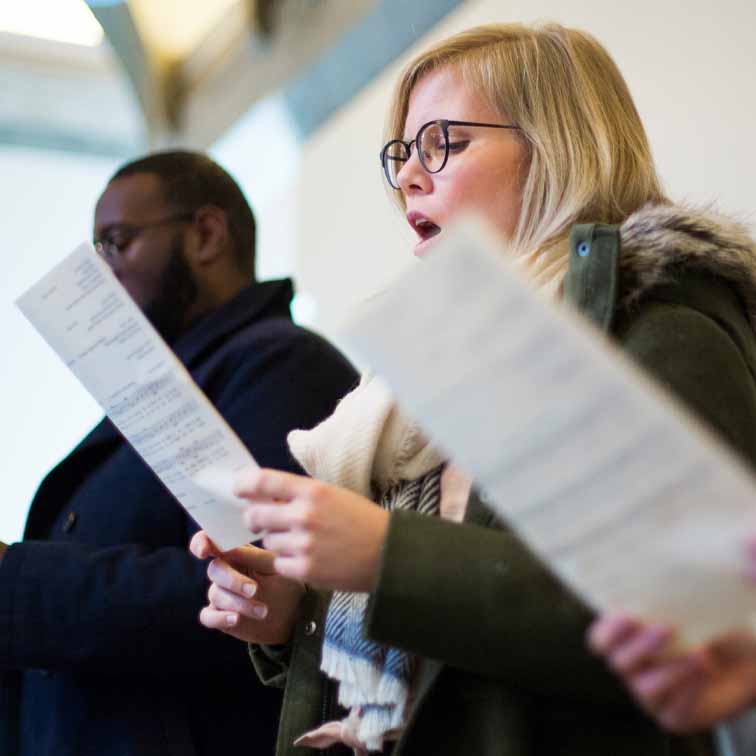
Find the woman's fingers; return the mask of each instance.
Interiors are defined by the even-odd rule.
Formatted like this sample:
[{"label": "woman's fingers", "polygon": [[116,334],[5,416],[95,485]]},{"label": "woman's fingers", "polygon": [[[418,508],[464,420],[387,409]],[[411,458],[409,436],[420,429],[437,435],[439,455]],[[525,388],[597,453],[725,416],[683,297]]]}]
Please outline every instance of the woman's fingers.
[{"label": "woman's fingers", "polygon": [[266,468],[255,469],[247,468],[237,476],[234,487],[234,494],[238,497],[253,500],[270,500],[274,499],[289,501],[299,496],[306,495],[309,491],[318,486],[318,482],[308,477]]},{"label": "woman's fingers", "polygon": [[673,636],[673,632],[670,628],[659,625],[646,625],[627,615],[617,614],[603,616],[591,626],[588,638],[589,647],[596,653],[604,657],[608,664],[630,682],[629,677],[636,674],[652,663],[662,663],[660,655],[668,646]]},{"label": "woman's fingers", "polygon": [[250,598],[254,596],[258,588],[257,582],[249,577],[249,575],[234,569],[229,563],[222,559],[216,558],[211,561],[208,567],[207,574],[212,582],[222,588],[238,595]]},{"label": "woman's fingers", "polygon": [[640,629],[640,623],[635,619],[627,615],[619,614],[609,614],[601,617],[593,623],[589,631],[588,640],[589,646],[594,653],[606,656],[631,637]]},{"label": "woman's fingers", "polygon": [[673,699],[679,699],[682,695],[687,698],[686,689],[702,677],[703,673],[701,665],[694,656],[685,656],[653,665],[635,675],[631,684],[631,688],[638,698],[648,707],[655,710]]},{"label": "woman's fingers", "polygon": [[207,535],[205,531],[199,530],[191,539],[189,547],[190,552],[199,559],[206,559],[212,556],[220,556],[222,552],[218,548]]},{"label": "woman's fingers", "polygon": [[650,663],[658,659],[659,654],[667,647],[672,635],[670,628],[660,626],[650,626],[640,628],[622,643],[616,646],[614,650],[608,655],[608,660],[611,667],[624,675],[634,674]]},{"label": "woman's fingers", "polygon": [[202,608],[199,617],[200,623],[209,629],[226,631],[237,626],[240,618],[236,613],[218,610],[210,606]]},{"label": "woman's fingers", "polygon": [[273,563],[274,555],[264,549],[251,545],[249,545],[232,550],[223,555],[225,561],[240,573],[250,575],[251,573],[268,574],[273,574],[274,570]]},{"label": "woman's fingers", "polygon": [[309,533],[302,531],[295,531],[291,532],[275,532],[267,534],[263,541],[265,548],[276,554],[276,557],[287,556],[308,556],[312,554],[315,544],[315,538]]},{"label": "woman's fingers", "polygon": [[213,583],[208,590],[208,599],[212,608],[222,611],[239,614],[251,619],[263,620],[268,614],[268,609],[267,605],[260,601],[249,599],[227,590]]},{"label": "woman's fingers", "polygon": [[274,554],[254,546],[246,546],[227,552],[223,558],[216,558],[211,561],[208,566],[207,574],[211,581],[228,590],[250,598],[255,595],[258,586],[256,580],[252,577],[255,573],[260,576],[271,575],[275,573],[274,562]]},{"label": "woman's fingers", "polygon": [[243,517],[245,525],[253,532],[261,532],[288,531],[308,526],[312,519],[311,505],[300,502],[292,502],[284,504],[257,504],[246,507]]},{"label": "woman's fingers", "polygon": [[275,569],[278,574],[293,580],[311,584],[315,587],[320,587],[320,583],[311,575],[312,569],[311,561],[307,558],[300,556],[278,556],[275,560]]},{"label": "woman's fingers", "polygon": [[278,644],[286,642],[292,629],[284,630],[278,627],[271,627],[267,617],[265,621],[255,619],[249,619],[237,613],[220,610],[209,606],[202,609],[199,616],[200,623],[208,629],[221,631],[230,636],[242,641],[249,643]]}]

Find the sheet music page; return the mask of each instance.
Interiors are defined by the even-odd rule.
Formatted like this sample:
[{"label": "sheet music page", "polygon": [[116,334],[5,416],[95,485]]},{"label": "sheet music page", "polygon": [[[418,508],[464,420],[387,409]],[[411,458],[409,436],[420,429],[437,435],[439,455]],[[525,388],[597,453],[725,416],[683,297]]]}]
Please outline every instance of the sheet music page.
[{"label": "sheet music page", "polygon": [[483,227],[468,221],[379,299],[370,303],[347,328],[343,338],[391,385],[402,407],[419,421],[431,439],[476,480],[493,510],[504,517],[567,584],[598,610],[617,609],[680,625],[684,641],[694,643],[734,627],[753,627],[756,616],[756,587],[744,578],[743,538],[756,531],[756,487],[751,472],[612,344],[569,307],[548,302],[503,255],[500,242]]},{"label": "sheet music page", "polygon": [[254,536],[244,527],[241,517],[243,503],[232,495],[233,476],[243,467],[256,464],[249,452],[194,382],[187,370],[172,352],[90,244],[83,244],[17,300],[17,306],[105,411],[113,423],[176,498],[222,550],[248,543]]}]

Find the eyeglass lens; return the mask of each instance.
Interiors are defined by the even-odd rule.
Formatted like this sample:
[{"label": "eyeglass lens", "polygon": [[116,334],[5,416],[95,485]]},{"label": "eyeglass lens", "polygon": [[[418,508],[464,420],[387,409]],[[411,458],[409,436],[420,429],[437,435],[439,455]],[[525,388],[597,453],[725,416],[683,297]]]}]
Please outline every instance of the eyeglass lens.
[{"label": "eyeglass lens", "polygon": [[438,172],[442,167],[446,158],[446,152],[447,148],[445,131],[439,123],[432,122],[425,127],[418,136],[419,147],[420,151],[419,157],[424,168],[430,173]]},{"label": "eyeglass lens", "polygon": [[418,144],[420,161],[425,170],[430,173],[436,173],[442,169],[446,159],[447,153],[446,135],[441,124],[433,122],[426,125],[418,134],[416,142],[411,143],[409,153],[406,144],[400,141],[391,142],[387,147],[384,156],[384,168],[390,184],[395,188],[399,189],[398,175],[405,163],[409,159],[411,150],[414,144]]}]

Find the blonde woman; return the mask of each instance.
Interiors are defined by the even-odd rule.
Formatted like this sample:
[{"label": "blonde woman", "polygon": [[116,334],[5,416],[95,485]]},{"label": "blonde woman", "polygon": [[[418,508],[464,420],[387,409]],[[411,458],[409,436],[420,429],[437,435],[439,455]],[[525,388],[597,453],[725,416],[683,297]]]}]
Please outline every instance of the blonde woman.
[{"label": "blonde woman", "polygon": [[[492,518],[461,473],[450,467],[397,410],[382,383],[366,379],[320,427],[290,435],[290,448],[312,478],[265,470],[246,473],[237,489],[250,503],[245,515],[250,529],[267,531],[263,550],[250,547],[219,556],[202,533],[191,544],[198,557],[215,556],[208,569],[212,584],[201,622],[252,643],[251,654],[263,682],[287,686],[277,748],[280,754],[343,743],[358,753],[606,756],[708,753],[709,739],[677,739],[660,732],[584,644],[591,613],[544,570],[512,533]],[[737,225],[670,205],[662,194],[642,125],[622,77],[606,51],[588,34],[559,26],[496,25],[477,28],[443,41],[411,62],[398,84],[382,159],[385,174],[417,235],[416,255],[428,255],[460,209],[475,210],[500,230],[504,253],[517,258],[553,297],[566,297],[747,456],[756,460],[756,347],[749,305],[754,302],[754,246]],[[619,231],[603,226],[580,227],[571,246],[568,235],[576,223],[622,224]]]}]

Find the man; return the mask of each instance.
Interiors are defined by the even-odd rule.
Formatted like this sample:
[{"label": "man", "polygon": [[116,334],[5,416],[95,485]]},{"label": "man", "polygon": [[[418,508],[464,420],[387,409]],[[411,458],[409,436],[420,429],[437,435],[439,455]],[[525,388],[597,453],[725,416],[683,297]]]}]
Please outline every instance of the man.
[{"label": "man", "polygon": [[[196,619],[207,592],[206,566],[188,554],[187,543],[198,528],[106,419],[44,480],[33,500],[23,542],[0,548],[0,753],[6,756],[198,756],[272,753],[280,700],[258,682],[243,645],[202,628]],[[312,426],[329,414],[358,378],[349,363],[324,340],[292,324],[289,312],[291,281],[254,282],[255,223],[250,207],[231,176],[205,156],[186,151],[153,154],[123,167],[114,175],[96,205],[94,231],[96,245],[126,289],[181,359],[201,387],[262,465],[297,470],[284,442],[289,429]]]}]

